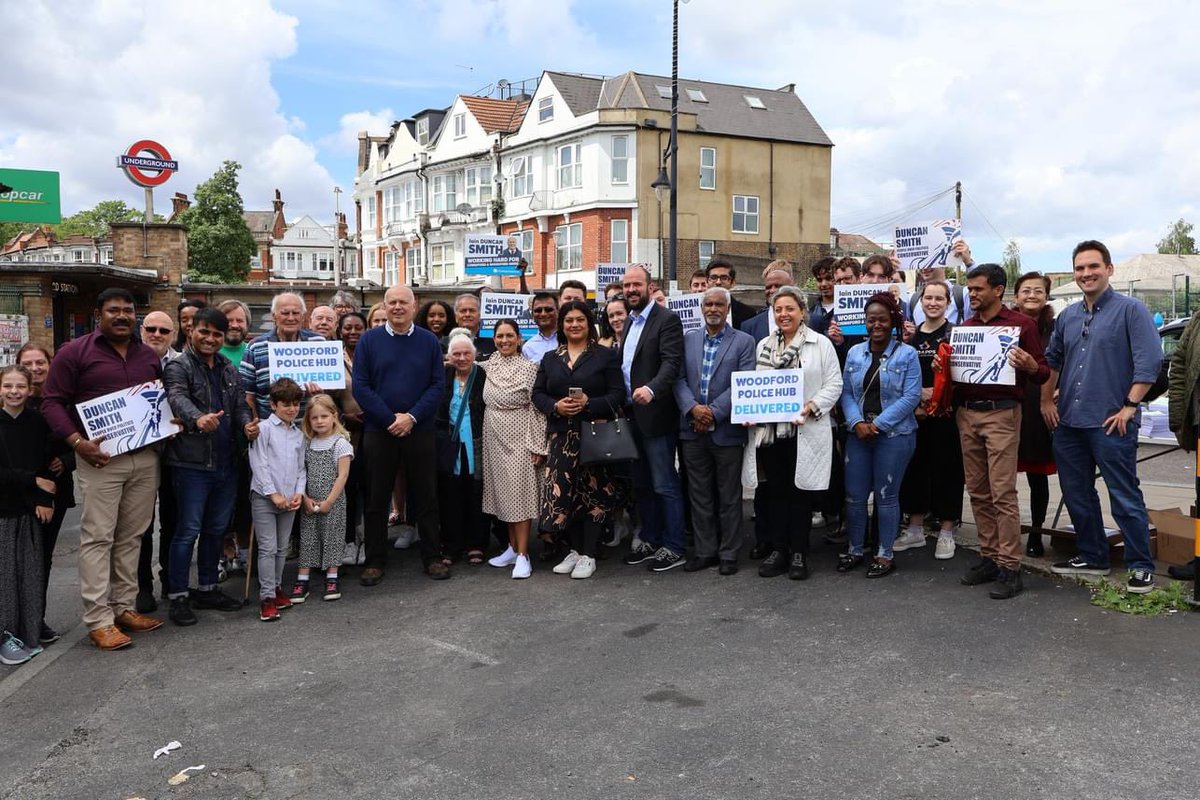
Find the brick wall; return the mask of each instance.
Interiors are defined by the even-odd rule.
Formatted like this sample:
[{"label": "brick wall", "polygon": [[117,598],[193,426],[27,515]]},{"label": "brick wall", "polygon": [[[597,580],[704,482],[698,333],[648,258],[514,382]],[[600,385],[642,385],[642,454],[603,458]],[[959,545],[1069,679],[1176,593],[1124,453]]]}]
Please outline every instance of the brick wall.
[{"label": "brick wall", "polygon": [[[828,244],[784,242],[776,242],[776,253],[770,254],[767,243],[744,239],[704,241],[714,241],[714,255],[735,256],[744,269],[746,261],[752,260],[764,268],[770,261],[781,258],[791,261],[796,265],[796,277],[801,282],[808,274],[808,265],[827,254]],[[699,240],[689,239],[679,239],[677,254],[677,276],[681,285],[686,285],[699,267]],[[759,275],[748,274],[744,276],[739,274],[739,282],[754,284],[759,282]],[[664,240],[664,262],[667,257],[668,245]]]}]

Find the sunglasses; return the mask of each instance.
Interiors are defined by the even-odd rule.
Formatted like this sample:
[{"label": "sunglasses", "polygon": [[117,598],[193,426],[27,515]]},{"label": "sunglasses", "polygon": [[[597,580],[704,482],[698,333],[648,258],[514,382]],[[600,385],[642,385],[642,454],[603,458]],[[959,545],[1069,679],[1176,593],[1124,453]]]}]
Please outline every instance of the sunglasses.
[{"label": "sunglasses", "polygon": [[168,335],[173,333],[173,329],[169,328],[152,326],[143,326],[143,330],[149,333],[161,335]]}]

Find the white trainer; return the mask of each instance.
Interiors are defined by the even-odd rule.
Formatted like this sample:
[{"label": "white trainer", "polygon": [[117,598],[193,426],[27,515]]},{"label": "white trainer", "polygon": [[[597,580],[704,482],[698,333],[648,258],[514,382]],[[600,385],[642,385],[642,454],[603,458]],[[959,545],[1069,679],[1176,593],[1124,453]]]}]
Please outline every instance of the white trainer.
[{"label": "white trainer", "polygon": [[923,547],[926,545],[925,535],[922,529],[909,528],[894,541],[893,550],[897,552],[912,549]]},{"label": "white trainer", "polygon": [[355,565],[358,555],[358,545],[354,542],[346,542],[344,546],[343,556],[341,561],[342,565]]},{"label": "white trainer", "polygon": [[530,561],[527,555],[516,555],[512,573],[512,579],[525,579],[530,577],[532,570]]},{"label": "white trainer", "polygon": [[399,528],[399,534],[396,539],[393,547],[398,550],[403,550],[407,549],[420,540],[417,529],[413,526],[409,525],[401,525]]},{"label": "white trainer", "polygon": [[595,559],[587,556],[580,556],[575,566],[570,575],[571,579],[585,579],[590,577],[594,574],[596,567],[596,563]]},{"label": "white trainer", "polygon": [[489,565],[500,568],[512,565],[517,559],[518,555],[510,545],[504,552],[488,560]]},{"label": "white trainer", "polygon": [[956,544],[952,533],[941,533],[938,537],[935,549],[934,558],[940,560],[947,560],[953,558],[956,550]]},{"label": "white trainer", "polygon": [[552,572],[556,574],[572,574],[575,567],[580,560],[580,556],[576,551],[572,550],[568,554],[559,564],[552,568]]}]

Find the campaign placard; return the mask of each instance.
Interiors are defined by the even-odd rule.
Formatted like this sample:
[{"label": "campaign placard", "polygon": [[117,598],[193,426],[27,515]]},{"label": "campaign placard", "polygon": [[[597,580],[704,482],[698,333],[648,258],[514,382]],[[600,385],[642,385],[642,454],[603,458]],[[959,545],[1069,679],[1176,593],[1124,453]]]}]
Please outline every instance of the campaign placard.
[{"label": "campaign placard", "polygon": [[523,257],[515,236],[504,236],[480,234],[465,234],[465,246],[464,269],[467,275],[494,275],[519,277],[522,273],[518,263]]},{"label": "campaign placard", "polygon": [[619,264],[615,263],[598,263],[596,266],[596,292],[598,298],[603,297],[605,288],[612,283],[623,284],[623,278],[626,271],[631,265],[623,263]]},{"label": "campaign placard", "polygon": [[895,252],[900,262],[900,270],[918,270],[926,268],[955,268],[961,265],[961,260],[952,254],[953,243],[961,237],[961,220],[953,219],[939,220],[896,226],[894,232]]},{"label": "campaign placard", "polygon": [[342,341],[308,341],[304,342],[268,342],[268,365],[271,382],[286,377],[303,386],[313,382],[323,389],[346,389],[346,380]]},{"label": "campaign placard", "polygon": [[898,284],[849,284],[834,286],[834,317],[843,335],[865,335],[865,306],[870,297],[880,292],[890,291],[897,295],[898,299],[902,297],[902,286]]},{"label": "campaign placard", "polygon": [[174,417],[167,400],[167,395],[161,381],[156,380],[111,393],[77,404],[76,408],[88,439],[93,440],[101,436],[106,437],[100,443],[101,450],[110,455],[118,455],[130,452],[166,439],[182,431],[181,426],[171,421]]},{"label": "campaign placard", "polygon": [[950,362],[952,380],[962,383],[996,385],[1016,385],[1016,370],[1008,361],[1009,351],[1019,343],[1020,328],[1013,326],[958,326],[951,331],[950,340],[952,351]]},{"label": "campaign placard", "polygon": [[702,308],[703,293],[689,293],[667,296],[667,308],[678,316],[682,323],[684,333],[704,327]]},{"label": "campaign placard", "polygon": [[731,374],[732,407],[731,422],[735,424],[790,422],[799,418],[805,402],[803,395],[803,369],[789,369],[787,370],[736,371]]},{"label": "campaign placard", "polygon": [[486,338],[493,338],[495,322],[506,319],[515,320],[520,327],[522,339],[527,339],[537,334],[537,327],[532,318],[532,294],[519,294],[483,292],[480,298],[481,306],[480,327],[479,336]]}]

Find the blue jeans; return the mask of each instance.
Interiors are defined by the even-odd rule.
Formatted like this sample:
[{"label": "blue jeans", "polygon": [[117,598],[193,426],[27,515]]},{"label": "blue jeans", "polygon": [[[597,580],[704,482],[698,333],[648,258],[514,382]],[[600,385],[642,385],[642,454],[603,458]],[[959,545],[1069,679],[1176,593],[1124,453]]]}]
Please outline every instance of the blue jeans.
[{"label": "blue jeans", "polygon": [[172,469],[177,505],[176,530],[170,545],[168,594],[171,598],[187,596],[193,547],[199,537],[197,560],[198,584],[201,589],[215,587],[218,581],[218,564],[222,553],[224,535],[233,512],[238,482],[237,468],[209,471],[177,466]]},{"label": "blue jeans", "polygon": [[686,550],[681,483],[675,464],[675,456],[677,436],[674,432],[662,436],[643,437],[634,424],[633,429],[641,458],[635,462],[635,484],[638,488],[637,499],[642,526],[640,537],[643,541],[655,547],[665,547],[680,556],[684,555]]},{"label": "blue jeans", "polygon": [[893,545],[900,524],[899,491],[906,469],[915,449],[916,435],[912,433],[889,437],[882,434],[873,439],[864,441],[851,432],[846,443],[845,477],[846,487],[849,554],[863,555],[868,518],[867,507],[867,496],[874,493],[875,510],[878,518],[879,545],[877,557],[893,559]]},{"label": "blue jeans", "polygon": [[1128,569],[1154,569],[1149,546],[1148,517],[1136,470],[1137,434],[1139,426],[1130,421],[1124,436],[1114,433],[1108,436],[1103,428],[1077,428],[1061,425],[1053,432],[1053,449],[1063,496],[1076,533],[1079,554],[1089,563],[1098,566],[1109,566],[1109,547],[1105,533],[1099,497],[1095,487],[1095,471],[1098,467],[1108,489],[1112,515],[1123,535],[1125,564]]}]

